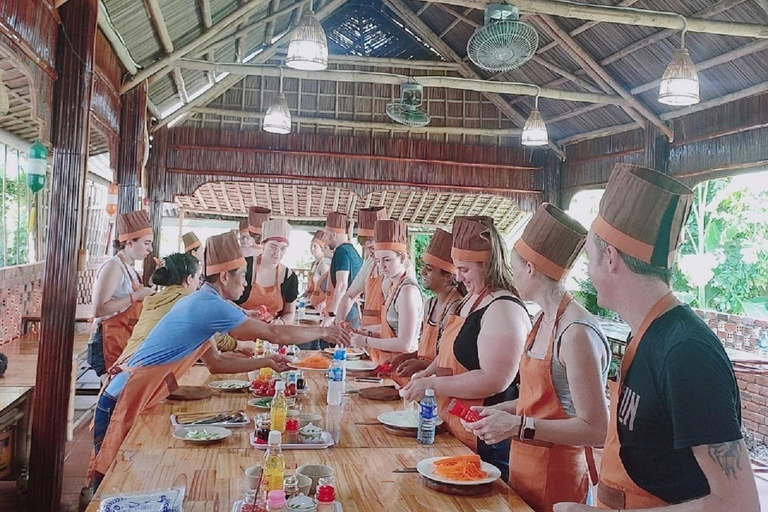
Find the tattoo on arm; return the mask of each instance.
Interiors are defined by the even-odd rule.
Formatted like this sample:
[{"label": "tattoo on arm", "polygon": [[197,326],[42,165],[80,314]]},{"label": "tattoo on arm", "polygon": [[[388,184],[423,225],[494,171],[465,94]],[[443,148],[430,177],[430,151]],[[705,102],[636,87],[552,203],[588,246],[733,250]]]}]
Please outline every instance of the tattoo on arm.
[{"label": "tattoo on arm", "polygon": [[709,445],[708,450],[710,458],[719,465],[729,480],[733,477],[734,481],[737,477],[736,471],[741,469],[742,448],[740,439],[738,441]]}]

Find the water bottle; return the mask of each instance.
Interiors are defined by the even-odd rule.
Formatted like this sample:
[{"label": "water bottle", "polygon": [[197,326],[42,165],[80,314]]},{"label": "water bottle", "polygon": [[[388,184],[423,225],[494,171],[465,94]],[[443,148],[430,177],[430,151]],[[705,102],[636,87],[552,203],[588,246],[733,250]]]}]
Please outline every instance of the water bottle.
[{"label": "water bottle", "polygon": [[347,373],[346,365],[347,361],[347,349],[344,347],[336,347],[334,351],[334,359],[338,359],[341,361],[341,365],[343,370],[343,380],[346,381]]},{"label": "water bottle", "polygon": [[344,360],[346,355],[345,350],[341,352],[338,349],[334,354],[334,358],[328,372],[328,381],[327,404],[330,405],[340,405],[342,401],[342,395],[344,391],[345,382],[344,381]]},{"label": "water bottle", "polygon": [[425,396],[419,404],[419,418],[417,434],[417,439],[420,444],[429,445],[433,444],[435,439],[435,435],[437,411],[437,406],[433,389],[425,389]]},{"label": "water bottle", "polygon": [[306,315],[306,300],[303,296],[299,301],[297,314],[298,318],[298,320],[302,320],[305,319]]}]

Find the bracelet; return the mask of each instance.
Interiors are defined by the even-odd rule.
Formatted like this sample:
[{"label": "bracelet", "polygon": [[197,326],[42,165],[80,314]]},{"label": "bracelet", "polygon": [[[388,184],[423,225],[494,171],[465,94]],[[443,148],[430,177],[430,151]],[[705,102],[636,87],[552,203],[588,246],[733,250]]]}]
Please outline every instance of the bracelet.
[{"label": "bracelet", "polygon": [[369,346],[369,341],[368,336],[365,336],[365,340],[364,338],[365,343],[364,348],[368,348]]},{"label": "bracelet", "polygon": [[526,420],[526,416],[522,414],[520,424],[518,432],[518,438],[523,441],[523,435],[524,427]]}]

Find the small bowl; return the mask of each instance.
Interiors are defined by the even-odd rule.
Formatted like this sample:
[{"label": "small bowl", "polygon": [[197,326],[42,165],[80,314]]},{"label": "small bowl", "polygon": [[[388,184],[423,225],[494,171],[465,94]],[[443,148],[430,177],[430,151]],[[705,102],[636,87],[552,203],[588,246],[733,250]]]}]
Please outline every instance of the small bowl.
[{"label": "small bowl", "polygon": [[257,465],[247,468],[245,471],[245,479],[246,487],[250,490],[257,490],[260,481],[262,477],[262,466]]},{"label": "small bowl", "polygon": [[311,486],[309,494],[314,494],[319,480],[321,478],[333,477],[335,475],[333,468],[323,465],[304,465],[297,468],[296,473],[307,477],[311,479]]},{"label": "small bowl", "polygon": [[299,493],[309,496],[313,481],[310,477],[297,473],[296,476],[298,480],[299,488]]},{"label": "small bowl", "polygon": [[[312,423],[308,423],[305,427],[300,427],[299,432],[300,441],[303,443],[311,444],[320,442],[322,435],[323,430],[316,426]],[[307,432],[304,430],[308,427],[313,427],[318,431],[314,432]]]},{"label": "small bowl", "polygon": [[319,426],[319,422],[322,420],[322,416],[320,414],[312,413],[298,413],[297,416],[299,420],[300,424],[300,428],[312,423]]}]

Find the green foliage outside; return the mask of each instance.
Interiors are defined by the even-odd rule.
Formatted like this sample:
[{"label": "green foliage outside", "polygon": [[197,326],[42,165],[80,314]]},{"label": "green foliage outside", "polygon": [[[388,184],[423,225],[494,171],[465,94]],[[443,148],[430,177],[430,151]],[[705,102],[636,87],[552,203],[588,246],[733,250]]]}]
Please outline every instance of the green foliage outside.
[{"label": "green foliage outside", "polygon": [[423,234],[413,236],[413,252],[412,259],[416,272],[417,278],[419,282],[422,294],[426,298],[433,296],[433,292],[425,289],[422,282],[421,275],[421,270],[423,265],[422,256],[428,246],[431,239],[431,235]]},{"label": "green foliage outside", "polygon": [[[2,212],[3,223],[0,235],[0,255],[6,254],[5,265],[10,266],[28,263],[28,252],[29,248],[28,239],[29,204],[28,199],[29,191],[26,184],[26,173],[20,170],[16,176],[6,175],[4,182],[0,182],[0,187],[2,194],[0,198],[0,208]],[[0,268],[4,263],[2,257],[0,256]],[[5,173],[5,169],[1,169],[0,177]]]}]

